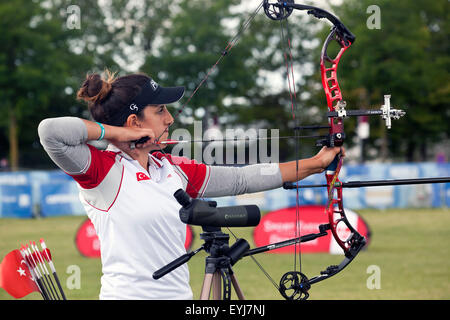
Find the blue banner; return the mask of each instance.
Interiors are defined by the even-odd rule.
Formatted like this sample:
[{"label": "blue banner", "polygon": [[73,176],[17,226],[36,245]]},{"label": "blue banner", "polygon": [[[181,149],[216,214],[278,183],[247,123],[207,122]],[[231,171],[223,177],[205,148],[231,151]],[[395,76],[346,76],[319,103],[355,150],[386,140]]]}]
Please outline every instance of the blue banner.
[{"label": "blue banner", "polygon": [[[47,216],[66,215],[84,215],[85,211],[78,197],[78,189],[75,181],[61,170],[50,171],[8,172],[0,172],[0,217],[31,217],[35,215]],[[373,187],[344,189],[344,206],[350,209],[373,208],[383,209],[387,208],[434,207],[450,207],[450,183],[433,184]],[[362,165],[355,165],[347,164],[341,169],[340,180],[344,182],[351,181],[383,180],[388,179],[402,179],[450,176],[450,163],[409,163],[397,164],[371,163]],[[298,195],[296,190],[286,190],[279,188],[274,190],[244,195],[217,198],[211,199],[218,202],[218,206],[225,206],[251,204],[256,204],[264,211],[270,211],[288,207],[295,206],[298,196],[299,204],[304,205],[319,204],[324,206],[328,197],[326,188],[320,188],[300,189]],[[300,181],[300,185],[325,184],[324,174],[317,174]]]},{"label": "blue banner", "polygon": [[46,217],[48,216],[71,215],[84,215],[85,212],[78,195],[78,190],[75,182],[72,181],[65,182],[45,183],[40,186],[40,207],[41,215]]},{"label": "blue banner", "polygon": [[8,217],[29,218],[33,217],[32,190],[30,185],[0,185],[0,217]]}]

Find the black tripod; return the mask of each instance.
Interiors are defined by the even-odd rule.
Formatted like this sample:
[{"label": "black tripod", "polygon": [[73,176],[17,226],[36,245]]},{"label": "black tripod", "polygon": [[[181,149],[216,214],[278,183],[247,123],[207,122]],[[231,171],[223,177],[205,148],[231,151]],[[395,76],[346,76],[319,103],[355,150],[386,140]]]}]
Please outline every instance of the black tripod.
[{"label": "black tripod", "polygon": [[[204,250],[211,254],[206,259],[205,274],[200,297],[201,301],[209,299],[212,288],[212,298],[215,300],[231,300],[231,287],[232,285],[240,301],[245,299],[243,293],[233,272],[232,267],[249,249],[249,245],[247,241],[243,239],[239,239],[232,247],[228,247],[229,235],[222,232],[220,228],[212,228],[204,227],[203,229],[205,232],[200,235],[201,239],[205,240]],[[223,293],[221,296],[222,287],[223,283]]]},{"label": "black tripod", "polygon": [[222,232],[220,227],[212,227],[202,226],[203,232],[200,236],[205,242],[201,247],[189,253],[184,254],[167,265],[156,271],[153,275],[153,279],[158,279],[185,263],[189,261],[192,256],[203,250],[210,254],[206,259],[205,264],[205,273],[200,298],[202,300],[209,300],[212,288],[212,299],[217,300],[231,300],[231,287],[233,286],[238,298],[241,300],[245,299],[238,282],[233,272],[232,267],[250,248],[248,242],[244,239],[239,239],[229,248],[229,235]]}]

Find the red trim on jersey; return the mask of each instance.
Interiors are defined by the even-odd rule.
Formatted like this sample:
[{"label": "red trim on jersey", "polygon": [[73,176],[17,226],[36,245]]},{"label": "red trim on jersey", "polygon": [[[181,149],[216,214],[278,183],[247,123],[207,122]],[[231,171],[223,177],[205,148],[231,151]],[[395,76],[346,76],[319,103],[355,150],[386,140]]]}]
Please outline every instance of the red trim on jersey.
[{"label": "red trim on jersey", "polygon": [[184,173],[186,175],[189,182],[186,187],[186,191],[191,197],[195,198],[199,196],[202,191],[201,189],[204,184],[205,180],[209,180],[209,174],[207,178],[207,165],[199,163],[194,160],[189,159],[185,157],[181,157],[173,156],[169,154],[164,154],[161,152],[155,152],[151,154],[158,159],[161,160],[165,158],[173,165],[178,166]]},{"label": "red trim on jersey", "polygon": [[109,151],[101,151],[92,146],[88,144],[90,150],[91,156],[91,162],[89,167],[86,173],[82,174],[74,175],[70,174],[70,176],[74,178],[74,180],[78,182],[81,187],[85,189],[91,189],[97,187],[101,183],[108,173],[114,164],[117,153]]},{"label": "red trim on jersey", "polygon": [[121,178],[118,190],[114,199],[110,206],[105,210],[106,209],[101,209],[94,206],[86,200],[85,201],[86,203],[95,209],[100,211],[107,212],[110,210],[110,209],[114,204],[120,192],[123,180],[124,172],[124,167],[122,167],[122,171]]},{"label": "red trim on jersey", "polygon": [[160,168],[162,167],[162,164],[159,159],[158,159],[154,156],[150,154],[152,163],[156,164],[157,167]]}]

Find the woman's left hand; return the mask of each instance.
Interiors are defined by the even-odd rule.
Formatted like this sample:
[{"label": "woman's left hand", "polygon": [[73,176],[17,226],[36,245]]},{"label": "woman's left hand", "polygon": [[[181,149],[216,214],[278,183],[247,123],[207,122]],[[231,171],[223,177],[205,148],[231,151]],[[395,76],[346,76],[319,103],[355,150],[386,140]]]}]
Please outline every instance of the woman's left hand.
[{"label": "woman's left hand", "polygon": [[323,147],[315,156],[316,160],[320,162],[321,172],[322,172],[329,166],[336,156],[337,156],[340,152],[342,157],[345,157],[345,149],[342,147]]}]

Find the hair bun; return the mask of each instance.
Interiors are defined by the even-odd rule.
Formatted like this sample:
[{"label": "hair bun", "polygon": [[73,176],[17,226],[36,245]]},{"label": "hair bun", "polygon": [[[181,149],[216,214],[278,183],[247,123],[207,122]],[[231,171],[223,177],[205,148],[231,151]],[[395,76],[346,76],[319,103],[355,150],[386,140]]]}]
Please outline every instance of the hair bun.
[{"label": "hair bun", "polygon": [[112,88],[112,84],[114,80],[114,75],[107,70],[106,73],[108,77],[105,81],[100,75],[95,73],[93,74],[88,74],[80,89],[78,90],[77,94],[77,98],[89,102],[93,102],[94,104],[101,103],[110,93]]}]

